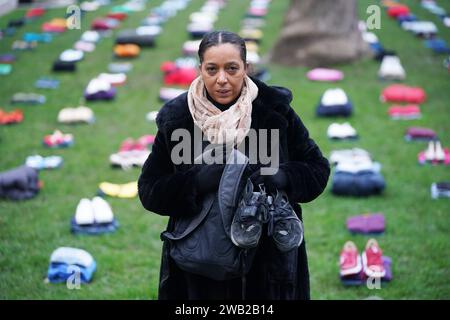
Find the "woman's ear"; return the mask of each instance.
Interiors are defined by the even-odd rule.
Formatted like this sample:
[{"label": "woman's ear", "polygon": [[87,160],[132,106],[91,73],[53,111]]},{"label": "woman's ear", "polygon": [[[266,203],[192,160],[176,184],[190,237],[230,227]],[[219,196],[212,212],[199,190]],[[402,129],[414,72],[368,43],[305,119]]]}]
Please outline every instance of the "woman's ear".
[{"label": "woman's ear", "polygon": [[202,64],[200,63],[199,62],[198,67],[198,68],[201,73],[201,68]]}]

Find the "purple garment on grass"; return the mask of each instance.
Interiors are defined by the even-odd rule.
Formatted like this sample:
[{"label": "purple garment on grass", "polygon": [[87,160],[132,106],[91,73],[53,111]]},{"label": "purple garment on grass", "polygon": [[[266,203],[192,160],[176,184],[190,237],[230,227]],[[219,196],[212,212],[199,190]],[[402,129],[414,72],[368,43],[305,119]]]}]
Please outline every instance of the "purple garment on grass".
[{"label": "purple garment on grass", "polygon": [[384,232],[385,228],[385,219],[383,213],[372,213],[370,214],[366,214],[354,216],[347,218],[347,223],[346,221],[347,228],[350,232],[355,233],[369,234],[380,233]]},{"label": "purple garment on grass", "polygon": [[12,54],[3,54],[1,55],[0,56],[0,63],[12,63],[16,60],[16,56]]},{"label": "purple garment on grass", "polygon": [[405,138],[407,141],[416,140],[426,140],[426,141],[435,139],[436,137],[436,133],[432,129],[420,127],[411,127],[409,128],[408,128],[405,134]]},{"label": "purple garment on grass", "polygon": [[111,100],[115,98],[116,90],[114,87],[111,87],[111,89],[107,91],[100,91],[93,94],[87,94],[86,91],[84,95],[86,100]]}]

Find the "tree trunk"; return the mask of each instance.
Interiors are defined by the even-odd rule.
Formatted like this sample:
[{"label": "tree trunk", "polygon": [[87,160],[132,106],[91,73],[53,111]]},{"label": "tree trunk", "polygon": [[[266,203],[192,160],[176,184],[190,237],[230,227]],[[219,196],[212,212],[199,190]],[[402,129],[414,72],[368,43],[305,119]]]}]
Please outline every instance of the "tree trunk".
[{"label": "tree trunk", "polygon": [[310,67],[325,66],[341,63],[352,62],[370,53],[369,48],[363,40],[358,27],[357,0],[291,0],[290,7],[285,18],[284,25],[277,43],[270,54],[270,60],[275,63],[291,66],[298,65],[305,65]]}]

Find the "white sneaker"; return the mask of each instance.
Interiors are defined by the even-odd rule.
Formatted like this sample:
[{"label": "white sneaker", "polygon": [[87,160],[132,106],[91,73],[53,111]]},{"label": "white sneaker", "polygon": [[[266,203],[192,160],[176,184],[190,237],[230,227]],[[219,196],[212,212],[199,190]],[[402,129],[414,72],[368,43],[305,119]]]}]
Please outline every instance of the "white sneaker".
[{"label": "white sneaker", "polygon": [[357,134],[355,129],[348,123],[347,122],[342,124],[337,123],[333,123],[328,127],[327,132],[328,137],[331,138],[341,139],[350,138],[356,137]]},{"label": "white sneaker", "polygon": [[92,200],[92,204],[94,215],[94,219],[96,223],[110,223],[113,221],[114,217],[113,213],[110,206],[109,205],[103,198],[99,197],[94,197]]},{"label": "white sneaker", "polygon": [[77,123],[81,122],[90,123],[94,122],[95,117],[94,116],[93,111],[89,108],[84,106],[80,106],[76,108],[64,108],[59,111],[58,116],[58,122],[63,123]]},{"label": "white sneaker", "polygon": [[127,79],[127,77],[125,73],[100,73],[97,79],[103,80],[111,84],[112,85],[120,85],[125,83]]},{"label": "white sneaker", "polygon": [[434,159],[438,161],[444,161],[445,159],[445,154],[441,145],[440,141],[436,140],[434,145],[435,147],[435,157]]},{"label": "white sneaker", "polygon": [[340,88],[336,88],[334,89],[330,89],[326,90],[322,97],[321,102],[322,105],[325,106],[344,105],[348,103],[348,98],[345,92]]},{"label": "white sneaker", "polygon": [[406,78],[406,74],[404,69],[402,65],[401,64],[399,57],[395,56],[384,56],[378,72],[378,76],[382,79],[391,80],[403,80]]},{"label": "white sneaker", "polygon": [[425,151],[425,159],[429,161],[431,161],[435,160],[436,156],[435,155],[435,146],[434,141],[429,141],[428,146],[428,147]]},{"label": "white sneaker", "polygon": [[95,78],[89,81],[87,88],[86,86],[86,94],[91,95],[91,94],[95,94],[102,91],[108,91],[111,89],[111,85],[108,81],[100,79]]},{"label": "white sneaker", "polygon": [[81,199],[77,206],[75,216],[75,222],[79,225],[89,225],[94,223],[94,213],[92,204],[90,200],[86,198],[82,198],[84,199]]},{"label": "white sneaker", "polygon": [[198,51],[201,40],[195,40],[191,41],[186,41],[183,45],[183,52],[190,54],[196,54]]},{"label": "white sneaker", "polygon": [[370,44],[378,43],[379,41],[377,35],[372,32],[363,32],[362,35],[364,41]]},{"label": "white sneaker", "polygon": [[76,62],[82,60],[84,56],[84,52],[80,50],[68,49],[67,49],[60,54],[59,58],[61,61],[70,62]]},{"label": "white sneaker", "polygon": [[76,118],[78,122],[81,122],[90,123],[94,122],[95,117],[93,111],[89,108],[85,106],[80,106],[76,108],[75,107]]},{"label": "white sneaker", "polygon": [[136,34],[140,36],[155,36],[159,35],[162,31],[162,28],[159,26],[155,26],[141,26],[137,28],[136,29]]},{"label": "white sneaker", "polygon": [[100,34],[96,31],[86,31],[82,34],[81,39],[83,41],[94,43],[97,43],[100,39]]}]

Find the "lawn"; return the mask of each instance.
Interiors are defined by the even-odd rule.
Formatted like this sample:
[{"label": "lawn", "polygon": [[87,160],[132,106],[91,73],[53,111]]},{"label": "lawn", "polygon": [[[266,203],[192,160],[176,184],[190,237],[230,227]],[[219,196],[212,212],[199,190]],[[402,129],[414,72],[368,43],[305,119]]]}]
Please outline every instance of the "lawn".
[{"label": "lawn", "polygon": [[[81,30],[69,30],[55,37],[52,43],[40,44],[33,52],[17,52],[18,58],[10,75],[0,77],[0,109],[13,110],[10,100],[15,91],[45,93],[48,102],[39,106],[21,106],[26,118],[21,124],[0,127],[0,172],[23,164],[27,156],[34,154],[63,156],[64,164],[61,169],[39,173],[45,187],[36,198],[21,203],[0,200],[0,299],[155,299],[157,294],[161,246],[159,236],[168,219],[145,211],[137,199],[107,198],[121,226],[116,233],[102,236],[75,236],[70,233],[69,222],[80,199],[94,197],[101,181],[124,183],[138,179],[140,169],[122,171],[109,167],[109,155],[117,151],[122,141],[128,137],[137,138],[145,134],[156,134],[156,125],[145,120],[145,113],[161,108],[157,93],[162,85],[161,62],[181,56],[182,43],[190,38],[185,30],[189,14],[202,6],[205,0],[192,0],[187,9],[180,12],[166,23],[155,48],[143,49],[139,58],[132,61],[133,68],[124,87],[120,87],[115,102],[84,102],[83,91],[89,80],[101,72],[106,72],[108,64],[114,60],[112,55],[113,37],[101,40],[95,51],[78,64],[76,74],[51,74],[51,64],[64,49],[70,48],[89,27],[93,18],[108,13],[111,5],[83,17]],[[315,201],[303,206],[304,220],[311,279],[312,299],[362,299],[372,296],[388,299],[450,299],[450,208],[448,199],[431,200],[430,187],[432,182],[450,180],[449,168],[438,166],[421,166],[417,164],[417,153],[427,146],[423,143],[406,143],[402,136],[408,126],[422,126],[434,128],[446,148],[450,145],[450,97],[449,74],[442,64],[444,57],[435,55],[417,39],[404,31],[382,11],[381,30],[374,30],[385,47],[397,51],[407,72],[406,84],[423,86],[429,98],[422,107],[423,119],[408,121],[392,121],[387,116],[388,105],[379,101],[379,93],[388,84],[377,80],[378,63],[370,59],[337,67],[345,72],[345,79],[337,85],[309,82],[305,76],[307,69],[302,67],[292,68],[270,65],[271,78],[268,83],[290,88],[294,95],[293,106],[326,156],[334,149],[361,147],[371,152],[375,160],[381,163],[387,187],[382,196],[363,198],[336,197],[330,192],[331,180],[323,195]],[[387,222],[386,233],[377,237],[384,254],[393,258],[393,281],[376,290],[342,287],[338,276],[338,255],[345,240],[353,240],[362,250],[369,237],[350,235],[345,227],[346,217],[366,212],[384,212]],[[59,246],[71,246],[87,249],[96,260],[98,268],[92,283],[81,286],[81,290],[68,290],[65,285],[47,284],[44,280],[51,252]],[[349,120],[359,133],[360,139],[354,142],[336,142],[326,139],[326,129],[333,120],[315,117],[315,107],[323,90],[336,86],[344,88],[355,106],[355,113]],[[261,49],[265,54],[274,43],[282,24],[288,1],[271,1]],[[64,107],[75,107],[83,103],[95,111],[96,121],[93,125],[68,126],[56,123],[58,111]],[[237,32],[250,0],[230,0],[215,26]],[[75,146],[62,150],[47,150],[41,144],[42,137],[56,128],[75,134]],[[64,17],[65,9],[52,9],[38,20],[21,28],[14,37],[0,40],[0,54],[10,52],[12,42],[27,32],[39,32],[41,23],[55,17]],[[434,21],[439,29],[440,36],[450,43],[450,32],[439,19],[421,8],[417,0],[403,0],[419,18]],[[150,8],[159,5],[162,0],[152,0],[147,2],[147,10],[132,14],[120,27],[137,27]],[[60,79],[60,88],[56,90],[34,89],[36,78],[49,75]],[[0,18],[0,27],[4,27],[9,19],[23,16],[25,9],[20,9]],[[366,7],[379,2],[374,0],[359,0],[360,18],[366,20]],[[450,4],[447,0],[438,2],[450,13]],[[119,5],[125,1],[112,1]]]}]

